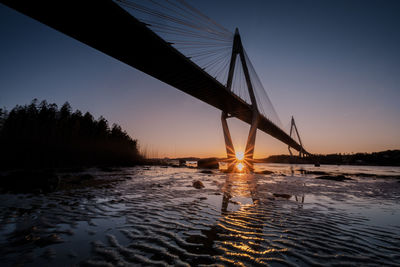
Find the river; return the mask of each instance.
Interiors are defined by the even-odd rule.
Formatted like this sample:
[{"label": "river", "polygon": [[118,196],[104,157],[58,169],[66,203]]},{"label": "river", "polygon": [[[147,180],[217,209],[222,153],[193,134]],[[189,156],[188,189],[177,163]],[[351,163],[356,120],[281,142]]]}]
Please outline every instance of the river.
[{"label": "river", "polygon": [[[111,179],[111,183],[89,188],[78,188],[45,194],[0,194],[0,266],[88,266],[179,265],[183,266],[204,265],[269,265],[276,266],[351,265],[374,266],[387,265],[400,266],[400,167],[344,166],[325,166],[273,164],[258,164],[255,170],[270,170],[273,174],[225,174],[217,170],[203,171],[197,169],[154,166],[123,168],[110,172],[91,169],[85,171],[100,180]],[[344,175],[352,180],[338,181],[318,179],[322,175]],[[199,190],[193,187],[193,181],[201,181],[205,187]]]}]

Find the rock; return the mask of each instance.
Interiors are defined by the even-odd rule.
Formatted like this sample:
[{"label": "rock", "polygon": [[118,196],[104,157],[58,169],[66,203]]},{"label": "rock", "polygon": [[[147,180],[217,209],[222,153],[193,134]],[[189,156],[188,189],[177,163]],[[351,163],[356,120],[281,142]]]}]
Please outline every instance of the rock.
[{"label": "rock", "polygon": [[54,175],[47,177],[47,181],[45,183],[42,187],[43,188],[45,192],[52,192],[56,190],[59,187],[60,183],[60,178],[58,176]]},{"label": "rock", "polygon": [[218,159],[216,158],[204,158],[206,159],[202,159],[198,160],[198,168],[213,169],[217,169],[219,168]]},{"label": "rock", "polygon": [[40,247],[43,247],[55,244],[64,242],[58,235],[54,234],[51,234],[47,236],[44,236],[35,240],[35,244]]},{"label": "rock", "polygon": [[[353,174],[350,174],[355,176],[358,177],[377,177],[377,176],[376,174],[362,173],[357,173]],[[343,173],[342,175],[344,175]]]},{"label": "rock", "polygon": [[41,257],[45,258],[49,260],[54,259],[56,256],[56,251],[52,248],[48,248],[42,253]]},{"label": "rock", "polygon": [[285,194],[273,193],[274,198],[275,197],[278,197],[288,199],[292,198],[291,197],[291,195],[287,194]]},{"label": "rock", "polygon": [[232,200],[229,200],[229,203],[231,203],[235,205],[240,205],[240,202]]},{"label": "rock", "polygon": [[90,180],[94,179],[94,176],[90,174],[85,174],[80,176],[79,176],[81,180]]},{"label": "rock", "polygon": [[329,175],[329,173],[322,171],[307,171],[306,169],[305,174],[323,175]]},{"label": "rock", "polygon": [[75,251],[70,250],[67,255],[71,258],[76,258],[78,256],[77,253],[73,252]]},{"label": "rock", "polygon": [[214,173],[210,170],[203,170],[201,171],[200,172],[200,173],[207,174],[212,174]]},{"label": "rock", "polygon": [[197,189],[201,189],[205,187],[203,183],[201,181],[197,180],[195,181],[194,181],[192,185],[193,185],[193,187]]},{"label": "rock", "polygon": [[317,179],[328,180],[339,181],[352,180],[354,180],[343,175],[339,175],[335,176],[325,175],[327,176],[321,176],[315,178]]},{"label": "rock", "polygon": [[255,172],[257,174],[272,174],[275,172],[267,170],[264,170]]},{"label": "rock", "polygon": [[12,172],[2,178],[0,182],[0,187],[12,192],[18,193],[39,192],[50,192],[55,190],[59,186],[60,180],[58,176],[54,174],[51,170],[44,170],[40,171],[36,170],[30,171],[18,171]]},{"label": "rock", "polygon": [[104,172],[114,172],[119,170],[120,169],[113,168],[106,166],[103,166],[99,167],[99,171],[100,170]]}]

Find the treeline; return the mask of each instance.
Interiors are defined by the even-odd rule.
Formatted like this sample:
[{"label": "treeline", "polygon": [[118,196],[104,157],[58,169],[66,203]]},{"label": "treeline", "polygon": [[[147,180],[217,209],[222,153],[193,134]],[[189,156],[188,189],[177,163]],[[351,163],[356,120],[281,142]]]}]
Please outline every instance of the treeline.
[{"label": "treeline", "polygon": [[39,102],[35,99],[28,105],[20,106],[18,105],[9,112],[0,108],[0,169],[78,167],[122,165],[133,165],[141,161],[143,157],[139,154],[137,140],[132,139],[119,125],[115,124],[109,127],[107,120],[102,117],[96,120],[88,111],[84,115],[80,110],[73,111],[68,101],[59,109],[56,104],[49,104],[45,101]]},{"label": "treeline", "polygon": [[363,165],[386,166],[400,166],[400,150],[387,150],[387,151],[368,153],[342,154],[315,155],[314,156],[301,158],[295,156],[291,157],[288,155],[277,155],[271,156],[262,160],[263,162],[272,163],[291,163],[314,164],[317,162],[321,164],[349,165]]}]

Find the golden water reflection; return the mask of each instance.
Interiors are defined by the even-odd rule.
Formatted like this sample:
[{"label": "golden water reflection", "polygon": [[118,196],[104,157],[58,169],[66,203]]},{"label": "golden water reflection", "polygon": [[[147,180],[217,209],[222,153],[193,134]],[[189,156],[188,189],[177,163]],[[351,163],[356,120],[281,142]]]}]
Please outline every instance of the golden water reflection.
[{"label": "golden water reflection", "polygon": [[240,259],[236,263],[264,264],[268,264],[270,258],[288,251],[287,248],[270,245],[269,238],[278,238],[281,233],[277,234],[271,234],[271,230],[268,226],[270,223],[272,214],[271,210],[266,208],[261,201],[268,201],[265,191],[260,190],[259,179],[266,179],[266,177],[252,174],[240,173],[231,173],[226,176],[225,181],[221,187],[222,194],[221,217],[213,226],[206,230],[201,231],[206,238],[202,240],[203,245],[203,249],[214,255],[218,255],[219,260],[228,264],[233,264],[227,259],[227,255]]}]

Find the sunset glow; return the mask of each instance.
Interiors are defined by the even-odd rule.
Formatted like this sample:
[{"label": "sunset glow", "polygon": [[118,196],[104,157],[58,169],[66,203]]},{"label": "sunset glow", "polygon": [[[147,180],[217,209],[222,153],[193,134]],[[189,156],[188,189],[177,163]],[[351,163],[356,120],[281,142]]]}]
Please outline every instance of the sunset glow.
[{"label": "sunset glow", "polygon": [[244,158],[244,152],[240,151],[236,152],[236,159],[240,161],[242,161]]}]

